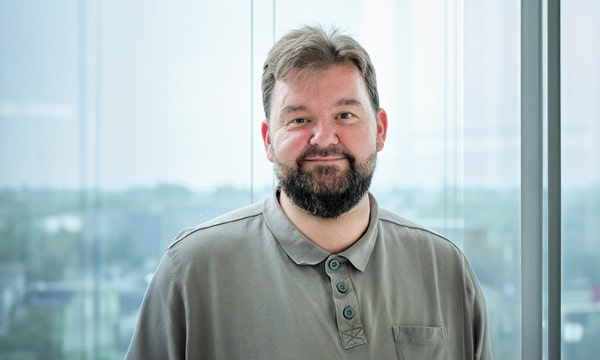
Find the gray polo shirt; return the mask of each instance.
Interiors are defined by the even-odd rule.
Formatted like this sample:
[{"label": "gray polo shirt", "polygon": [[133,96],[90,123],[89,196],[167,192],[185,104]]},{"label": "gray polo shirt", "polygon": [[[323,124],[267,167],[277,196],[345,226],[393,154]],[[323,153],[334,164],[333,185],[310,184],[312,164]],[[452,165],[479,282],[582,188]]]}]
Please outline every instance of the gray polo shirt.
[{"label": "gray polo shirt", "polygon": [[462,252],[448,240],[391,212],[378,208],[375,199],[370,195],[371,215],[368,230],[352,247],[338,254],[331,254],[311,242],[289,221],[274,196],[264,202],[241,209],[194,228],[184,230],[167,249],[147,290],[139,320],[128,354],[127,359],[415,359],[492,359],[485,305],[481,290],[470,266]]}]

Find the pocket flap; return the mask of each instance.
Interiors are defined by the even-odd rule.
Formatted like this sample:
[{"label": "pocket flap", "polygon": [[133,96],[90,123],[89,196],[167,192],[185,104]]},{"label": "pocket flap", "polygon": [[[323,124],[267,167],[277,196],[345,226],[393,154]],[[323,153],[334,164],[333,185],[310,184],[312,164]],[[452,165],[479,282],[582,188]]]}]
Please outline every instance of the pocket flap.
[{"label": "pocket flap", "polygon": [[445,327],[435,327],[413,326],[393,326],[394,337],[397,342],[419,344],[444,344],[448,342],[447,333]]}]

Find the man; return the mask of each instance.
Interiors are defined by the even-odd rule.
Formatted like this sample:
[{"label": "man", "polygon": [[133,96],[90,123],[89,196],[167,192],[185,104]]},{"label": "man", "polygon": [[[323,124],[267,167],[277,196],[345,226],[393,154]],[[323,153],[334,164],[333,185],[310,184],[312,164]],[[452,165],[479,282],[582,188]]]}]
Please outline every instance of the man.
[{"label": "man", "polygon": [[273,197],[182,232],[167,249],[150,284],[142,306],[139,322],[128,353],[131,359],[492,359],[484,299],[476,278],[463,253],[447,239],[379,207],[368,190],[375,167],[377,153],[383,148],[387,129],[387,115],[379,105],[374,69],[367,53],[356,41],[335,31],[327,33],[318,28],[306,27],[287,34],[273,46],[264,65],[263,98],[266,120],[262,125],[262,135],[268,159],[273,163],[278,182]]}]

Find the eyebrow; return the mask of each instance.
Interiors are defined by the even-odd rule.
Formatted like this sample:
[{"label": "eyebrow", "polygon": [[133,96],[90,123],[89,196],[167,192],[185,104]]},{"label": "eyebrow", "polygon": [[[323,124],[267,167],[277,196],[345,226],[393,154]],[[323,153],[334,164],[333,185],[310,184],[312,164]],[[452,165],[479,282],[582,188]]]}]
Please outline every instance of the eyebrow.
[{"label": "eyebrow", "polygon": [[279,116],[285,115],[290,113],[306,111],[307,109],[307,107],[303,105],[287,105],[289,106],[285,106],[280,112]]},{"label": "eyebrow", "polygon": [[351,98],[349,99],[344,98],[339,100],[334,104],[337,106],[349,106],[347,105],[353,106],[357,106],[363,108],[363,104],[359,101]]},{"label": "eyebrow", "polygon": [[[306,111],[309,109],[303,105],[288,105],[283,108],[280,112],[280,116],[285,115],[290,113]],[[355,106],[363,108],[363,104],[359,101],[355,99],[350,99],[344,98],[337,101],[334,106],[338,107],[343,106]]]}]

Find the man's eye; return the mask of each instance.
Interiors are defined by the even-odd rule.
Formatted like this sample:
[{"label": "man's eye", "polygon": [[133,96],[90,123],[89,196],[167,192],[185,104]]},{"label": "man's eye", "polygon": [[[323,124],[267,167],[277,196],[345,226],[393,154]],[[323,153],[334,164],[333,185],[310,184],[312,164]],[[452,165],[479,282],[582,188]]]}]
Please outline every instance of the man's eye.
[{"label": "man's eye", "polygon": [[309,121],[306,120],[308,119],[303,118],[297,118],[290,121],[291,124],[304,124]]},{"label": "man's eye", "polygon": [[338,115],[338,117],[339,119],[344,120],[352,119],[353,118],[353,114],[349,112],[343,112]]}]

